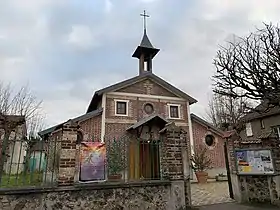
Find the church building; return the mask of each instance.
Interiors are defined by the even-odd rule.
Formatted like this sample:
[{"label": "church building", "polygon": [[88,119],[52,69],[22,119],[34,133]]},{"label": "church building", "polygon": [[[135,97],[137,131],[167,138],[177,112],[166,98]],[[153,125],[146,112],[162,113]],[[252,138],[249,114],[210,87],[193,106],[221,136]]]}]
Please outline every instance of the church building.
[{"label": "church building", "polygon": [[[190,113],[190,106],[196,103],[196,99],[161,78],[154,73],[153,65],[153,61],[160,50],[154,47],[150,41],[147,34],[146,28],[144,28],[144,33],[140,44],[135,50],[131,57],[138,59],[138,74],[134,77],[99,90],[94,93],[89,103],[86,113],[71,120],[78,123],[80,127],[78,136],[81,141],[88,141],[92,140],[106,143],[106,139],[119,138],[133,134],[137,138],[148,139],[152,136],[156,139],[159,132],[167,123],[172,122],[181,127],[187,132],[191,154],[195,147],[201,143],[205,144],[213,154],[213,164],[219,162],[217,167],[225,168],[224,159],[220,160],[223,155],[223,148],[219,145],[223,145],[222,133],[208,123],[193,114]],[[38,134],[44,139],[48,139],[49,135],[60,137],[62,132],[61,129],[65,122],[42,131]],[[204,137],[211,134],[214,140],[208,144],[205,143]],[[197,127],[192,127],[194,123]]]}]

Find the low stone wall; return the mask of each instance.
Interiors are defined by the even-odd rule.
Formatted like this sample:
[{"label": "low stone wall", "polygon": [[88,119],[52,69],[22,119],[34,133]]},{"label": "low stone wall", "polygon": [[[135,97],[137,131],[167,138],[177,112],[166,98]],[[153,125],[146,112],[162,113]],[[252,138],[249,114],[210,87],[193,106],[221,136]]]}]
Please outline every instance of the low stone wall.
[{"label": "low stone wall", "polygon": [[269,186],[268,179],[270,177],[266,176],[239,176],[241,190],[242,200],[244,202],[255,202],[260,203],[258,202],[270,203],[271,201]]},{"label": "low stone wall", "polygon": [[11,191],[0,191],[0,210],[41,210],[46,209],[51,210],[64,209],[87,210],[116,210],[120,209],[127,210],[144,210],[148,209],[153,210],[177,210],[176,203],[179,199],[175,196],[181,196],[178,187],[172,187],[171,182],[157,181],[159,182],[148,182],[129,184],[122,184],[118,183],[114,184],[103,183],[91,185],[80,185],[69,187],[60,187],[52,189],[35,189]]},{"label": "low stone wall", "polygon": [[[227,145],[229,161],[231,181],[233,190],[234,199],[239,202],[246,203],[267,203],[276,205],[280,206],[280,151],[279,142],[278,138],[273,137],[269,137],[260,140],[256,140],[249,142],[243,141],[236,133],[226,141]],[[238,174],[238,169],[236,163],[235,150],[238,149],[264,149],[262,148],[270,149],[274,165],[275,174],[271,175],[244,175]]]}]

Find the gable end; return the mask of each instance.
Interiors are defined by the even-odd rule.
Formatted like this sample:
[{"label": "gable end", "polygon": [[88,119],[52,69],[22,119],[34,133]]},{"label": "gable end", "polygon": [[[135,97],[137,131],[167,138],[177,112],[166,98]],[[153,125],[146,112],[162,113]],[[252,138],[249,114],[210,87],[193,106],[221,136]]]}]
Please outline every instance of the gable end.
[{"label": "gable end", "polygon": [[155,95],[160,96],[177,97],[181,97],[177,95],[176,95],[169,90],[168,90],[165,88],[164,88],[152,80],[150,79],[145,79],[141,81],[140,81],[126,87],[120,89],[115,92],[135,93],[138,94]]}]

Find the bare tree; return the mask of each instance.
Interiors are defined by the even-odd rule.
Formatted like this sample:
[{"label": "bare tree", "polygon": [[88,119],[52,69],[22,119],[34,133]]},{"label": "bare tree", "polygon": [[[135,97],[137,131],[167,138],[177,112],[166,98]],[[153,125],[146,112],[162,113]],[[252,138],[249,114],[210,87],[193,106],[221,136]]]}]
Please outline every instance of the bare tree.
[{"label": "bare tree", "polygon": [[0,156],[0,183],[1,181],[1,174],[3,170],[4,165],[7,151],[9,146],[9,137],[13,129],[14,129],[19,125],[25,123],[27,131],[27,136],[23,136],[29,149],[32,141],[35,139],[37,131],[43,124],[43,116],[41,113],[41,107],[42,101],[37,100],[37,99],[31,92],[27,85],[16,91],[10,84],[6,85],[2,82],[0,82],[0,129],[4,134],[2,139],[0,139],[0,147],[1,151]]},{"label": "bare tree", "polygon": [[206,112],[208,118],[212,121],[213,125],[222,130],[227,130],[231,127],[235,127],[241,118],[245,115],[248,110],[247,106],[248,107],[252,107],[252,102],[247,99],[243,97],[238,98],[234,98],[229,96],[222,95],[217,93],[214,93],[210,99],[208,103],[208,108]]},{"label": "bare tree", "polygon": [[0,82],[0,115],[4,116],[15,115],[23,116],[25,117],[28,133],[28,134],[33,136],[37,134],[36,133],[43,125],[44,116],[42,115],[42,111],[41,107],[42,101],[38,100],[31,92],[27,85],[21,88],[17,91],[14,90],[10,84],[5,85],[3,82]]},{"label": "bare tree", "polygon": [[263,28],[259,29],[245,37],[237,37],[236,41],[229,42],[226,47],[220,47],[214,60],[214,64],[217,71],[213,77],[214,83],[214,92],[235,98],[241,98],[243,97],[255,100],[266,100],[270,106],[280,106],[280,28],[271,24],[264,24]]}]

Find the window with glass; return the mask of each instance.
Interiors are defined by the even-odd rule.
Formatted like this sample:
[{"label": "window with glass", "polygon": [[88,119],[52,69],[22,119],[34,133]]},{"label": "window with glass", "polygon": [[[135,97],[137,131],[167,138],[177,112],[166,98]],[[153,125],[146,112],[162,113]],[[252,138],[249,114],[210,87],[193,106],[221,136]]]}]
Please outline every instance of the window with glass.
[{"label": "window with glass", "polygon": [[179,105],[170,105],[169,107],[170,111],[169,109],[170,113],[170,118],[179,118],[180,117],[179,112]]},{"label": "window with glass", "polygon": [[125,101],[117,101],[116,104],[116,114],[119,115],[127,115],[127,102]]},{"label": "window with glass", "polygon": [[149,103],[147,103],[146,105],[145,103],[144,110],[146,114],[152,114],[154,111],[153,105]]},{"label": "window with glass", "polygon": [[264,120],[262,118],[260,121],[261,129],[264,129],[265,127]]},{"label": "window with glass", "polygon": [[252,126],[250,122],[248,123],[246,123],[246,133],[247,137],[252,136],[253,136]]},{"label": "window with glass", "polygon": [[276,127],[272,127],[273,131],[277,136],[280,140],[280,126],[274,126]]}]

